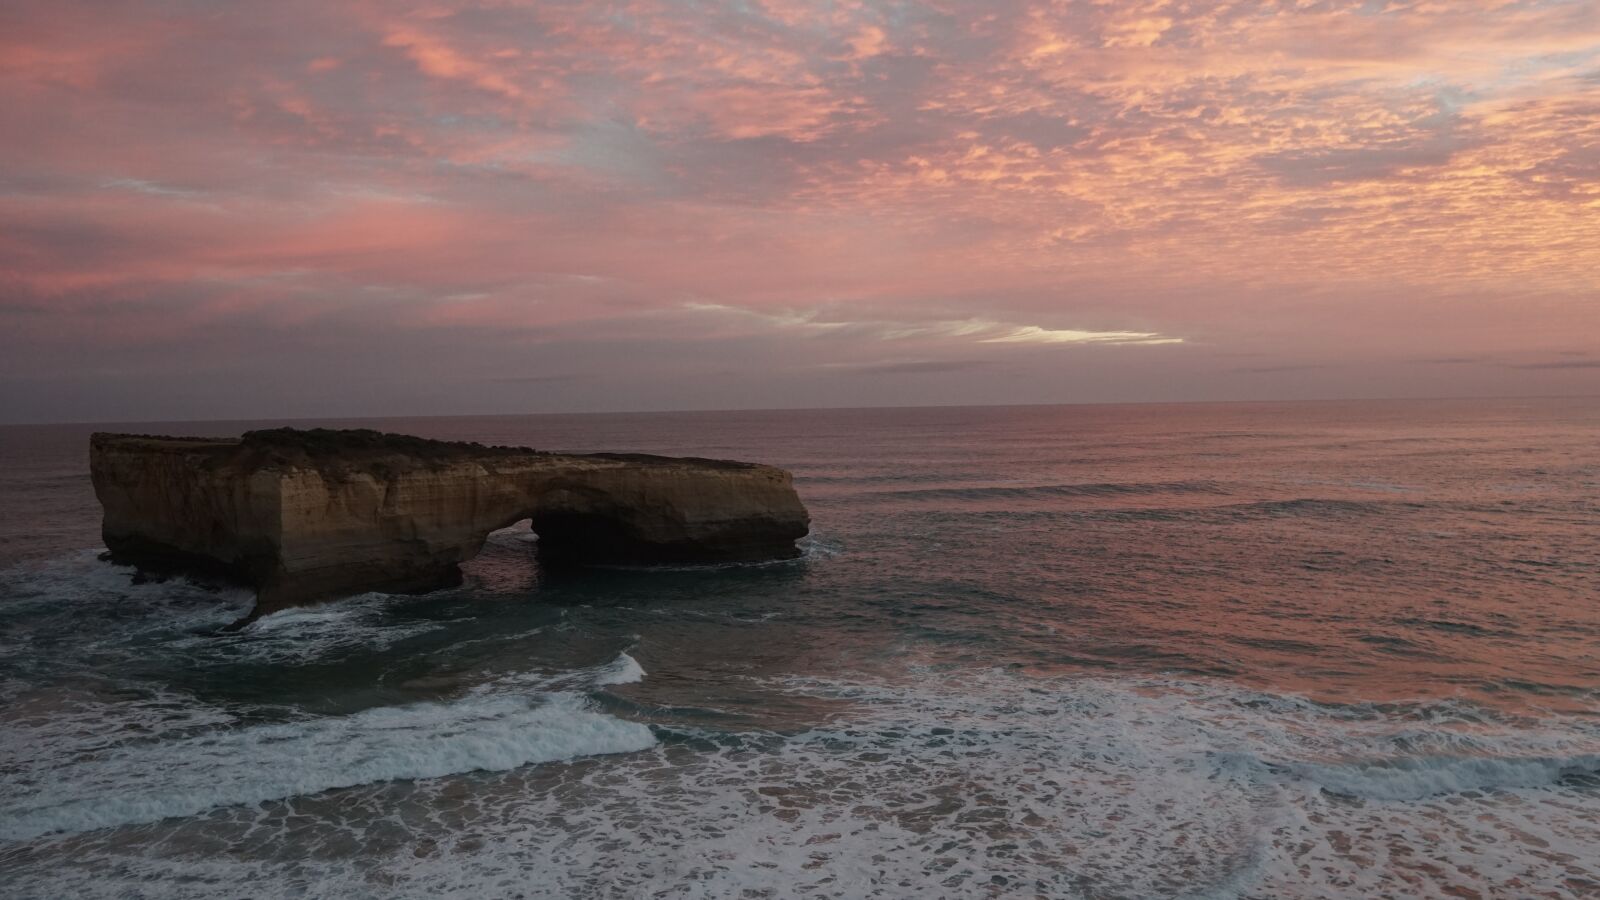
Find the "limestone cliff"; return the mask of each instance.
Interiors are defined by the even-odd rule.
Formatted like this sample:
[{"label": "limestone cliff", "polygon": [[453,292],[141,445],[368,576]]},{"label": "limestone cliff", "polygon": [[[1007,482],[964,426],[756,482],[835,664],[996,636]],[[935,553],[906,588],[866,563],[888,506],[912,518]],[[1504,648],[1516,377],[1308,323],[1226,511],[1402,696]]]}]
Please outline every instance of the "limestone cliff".
[{"label": "limestone cliff", "polygon": [[458,564],[475,556],[489,532],[531,518],[542,558],[552,563],[642,564],[748,562],[796,557],[795,541],[807,533],[809,519],[786,470],[732,461],[635,455],[562,455],[531,450],[442,442],[369,431],[279,430],[248,433],[239,439],[192,439],[98,433],[91,438],[91,472],[96,493],[104,509],[103,537],[114,558],[150,567],[218,572],[241,579],[259,589],[255,614],[369,590],[422,592],[458,582]]}]

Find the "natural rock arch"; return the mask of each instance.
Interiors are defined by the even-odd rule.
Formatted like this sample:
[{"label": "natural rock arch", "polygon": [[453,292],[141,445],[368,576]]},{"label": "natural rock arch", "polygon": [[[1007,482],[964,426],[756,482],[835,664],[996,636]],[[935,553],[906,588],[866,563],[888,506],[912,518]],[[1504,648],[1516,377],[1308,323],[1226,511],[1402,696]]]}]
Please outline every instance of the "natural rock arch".
[{"label": "natural rock arch", "polygon": [[255,615],[362,591],[424,591],[458,582],[460,564],[477,554],[490,533],[527,518],[539,537],[540,555],[550,562],[643,564],[748,562],[797,557],[796,540],[807,533],[809,518],[786,471],[768,466],[720,460],[612,454],[572,455],[444,442],[364,431],[294,431],[284,429],[224,440],[97,434],[91,439],[91,472],[105,514],[103,536],[114,558],[139,565],[222,571],[258,588]]}]

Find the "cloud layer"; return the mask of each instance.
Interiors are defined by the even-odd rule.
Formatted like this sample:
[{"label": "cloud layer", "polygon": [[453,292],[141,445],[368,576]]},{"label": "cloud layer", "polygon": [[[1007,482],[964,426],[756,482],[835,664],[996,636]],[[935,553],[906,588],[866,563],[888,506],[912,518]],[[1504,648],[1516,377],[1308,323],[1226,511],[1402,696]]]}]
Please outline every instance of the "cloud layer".
[{"label": "cloud layer", "polygon": [[1600,13],[1593,0],[1158,0],[950,3],[592,3],[504,0],[282,2],[219,6],[199,0],[14,0],[0,9],[0,421],[149,417],[1464,393],[1595,392],[1600,370],[1562,355],[1590,350],[1600,334]]}]

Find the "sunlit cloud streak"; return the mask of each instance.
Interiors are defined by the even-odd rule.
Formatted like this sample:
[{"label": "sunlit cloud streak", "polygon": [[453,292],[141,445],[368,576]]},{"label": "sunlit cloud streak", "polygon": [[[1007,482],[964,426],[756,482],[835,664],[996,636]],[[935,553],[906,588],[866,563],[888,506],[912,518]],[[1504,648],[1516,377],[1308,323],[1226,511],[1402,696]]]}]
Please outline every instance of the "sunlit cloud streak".
[{"label": "sunlit cloud streak", "polygon": [[1077,329],[1057,329],[980,319],[919,321],[850,321],[826,318],[821,311],[797,311],[763,312],[704,302],[685,303],[685,309],[754,319],[774,328],[872,337],[885,341],[939,338],[979,343],[1096,344],[1129,344],[1142,345],[1182,343],[1184,339],[1143,332],[1109,331],[1089,331]]},{"label": "sunlit cloud streak", "polygon": [[[830,403],[827,385],[802,374],[903,363],[882,402],[939,402],[938,378],[967,378],[976,400],[1014,400],[1019,371],[1049,400],[1258,396],[1228,354],[1262,354],[1261,373],[1294,371],[1302,394],[1600,391],[1593,367],[1529,364],[1586,348],[1600,332],[1600,17],[1592,0],[1128,2],[1013,0],[985,3],[588,3],[455,0],[198,5],[181,0],[14,0],[0,12],[0,418],[103,415],[122,406],[104,379],[154,386],[192,370],[245,405],[278,395],[279,366],[320,374],[332,409],[409,411],[423,380],[476,385],[486,409],[532,408],[514,389],[530,355],[558,355],[594,369],[546,386],[560,408]],[[424,370],[371,349],[388,345],[432,360]],[[355,356],[372,387],[341,396]],[[731,371],[750,388],[731,400],[714,381]],[[463,395],[428,393],[427,411],[457,409]],[[173,408],[212,416],[223,402],[195,398]],[[85,357],[113,374],[87,378]],[[1416,359],[1463,360],[1419,369]]]}]

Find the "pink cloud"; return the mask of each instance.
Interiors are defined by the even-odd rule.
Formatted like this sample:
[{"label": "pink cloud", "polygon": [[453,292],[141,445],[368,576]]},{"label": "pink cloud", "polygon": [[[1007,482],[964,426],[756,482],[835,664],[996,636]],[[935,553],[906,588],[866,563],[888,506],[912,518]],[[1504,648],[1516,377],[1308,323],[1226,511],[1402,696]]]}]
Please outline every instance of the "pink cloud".
[{"label": "pink cloud", "polygon": [[502,95],[512,100],[521,100],[526,96],[524,90],[510,78],[497,72],[495,67],[464,55],[448,44],[407,23],[388,26],[383,42],[385,46],[401,48],[423,73],[438,78],[463,81],[483,90]]},{"label": "pink cloud", "polygon": [[[743,359],[750,341],[780,343],[793,371],[885,366],[906,376],[990,372],[938,361],[988,359],[1048,367],[1083,342],[972,340],[938,323],[995,321],[1024,334],[1146,334],[1186,338],[1187,345],[1100,347],[1151,368],[1218,365],[1206,352],[1269,353],[1336,388],[1337,361],[1550,353],[1600,328],[1593,255],[1600,242],[1600,24],[1582,3],[1277,2],[908,4],[763,2],[691,14],[660,0],[611,5],[473,0],[393,4],[288,2],[197,17],[154,1],[117,6],[25,0],[0,11],[0,130],[0,327],[42,367],[114,345],[122,355],[269,334],[280,359],[403,332],[454,354],[458,335],[497,334],[562,346],[666,341]],[[1562,389],[1594,374],[1574,367],[1516,369],[1514,376]],[[919,333],[917,348],[885,353],[868,322]],[[798,331],[781,323],[800,313],[844,327]],[[708,318],[689,303],[751,311],[743,320]]]}]

